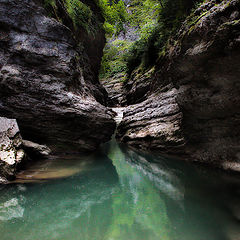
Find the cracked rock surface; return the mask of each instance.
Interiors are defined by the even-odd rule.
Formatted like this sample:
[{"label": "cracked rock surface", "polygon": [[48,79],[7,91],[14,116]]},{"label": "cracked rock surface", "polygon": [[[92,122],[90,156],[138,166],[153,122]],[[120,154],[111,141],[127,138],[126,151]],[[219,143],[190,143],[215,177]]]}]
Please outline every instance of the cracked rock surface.
[{"label": "cracked rock surface", "polygon": [[0,117],[0,179],[5,179],[3,178],[9,179],[13,178],[16,172],[17,166],[21,164],[21,163],[24,159],[26,157],[24,152],[21,148],[22,140],[16,120]]},{"label": "cracked rock surface", "polygon": [[239,105],[240,99],[240,22],[239,18],[240,7],[239,0],[217,1],[212,0],[200,6],[194,13],[197,20],[191,26],[187,21],[182,25],[174,45],[169,48],[166,56],[155,65],[156,71],[152,76],[151,89],[146,100],[128,107],[125,110],[123,119],[119,126],[117,135],[120,140],[133,146],[149,150],[156,150],[160,152],[182,155],[185,159],[214,165],[222,168],[240,171],[240,109]]},{"label": "cracked rock surface", "polygon": [[[73,32],[66,26],[52,18],[48,17],[42,6],[42,1],[28,0],[0,0],[0,116],[17,119],[23,138],[42,144],[47,144],[52,149],[58,151],[64,151],[66,147],[79,151],[90,151],[96,149],[100,143],[108,141],[113,133],[115,128],[114,115],[109,109],[102,105],[106,96],[105,92],[99,83],[96,76],[101,57],[102,49],[105,41],[103,32],[96,33],[96,40],[100,45],[96,47],[96,54],[97,63],[92,61],[85,50],[86,42],[76,41]],[[90,39],[88,45],[92,46]]]}]

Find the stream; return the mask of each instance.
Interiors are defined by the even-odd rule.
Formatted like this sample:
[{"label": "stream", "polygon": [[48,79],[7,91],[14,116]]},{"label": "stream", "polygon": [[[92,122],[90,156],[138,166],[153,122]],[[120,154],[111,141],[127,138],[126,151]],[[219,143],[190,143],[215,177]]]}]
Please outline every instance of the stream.
[{"label": "stream", "polygon": [[174,159],[167,159],[158,155],[142,153],[133,150],[113,140],[103,145],[99,151],[89,156],[68,155],[38,163],[31,168],[20,173],[14,183],[0,187],[0,240],[123,240],[240,240],[240,181],[239,177],[214,169],[210,169]]}]

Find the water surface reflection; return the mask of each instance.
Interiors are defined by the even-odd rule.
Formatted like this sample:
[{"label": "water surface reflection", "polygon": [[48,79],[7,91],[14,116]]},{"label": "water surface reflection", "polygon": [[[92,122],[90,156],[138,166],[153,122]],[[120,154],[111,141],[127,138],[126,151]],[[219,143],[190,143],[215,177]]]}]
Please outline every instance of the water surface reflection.
[{"label": "water surface reflection", "polygon": [[[69,159],[60,158],[54,162],[49,163],[45,162],[31,169],[32,178],[38,182],[25,181],[0,188],[0,228],[1,240],[66,240],[70,239],[77,240],[208,240],[238,240],[240,236],[239,226],[240,214],[240,183],[239,178],[185,163],[157,156],[137,152],[125,147],[120,147],[113,141],[103,147],[101,152],[94,156]],[[22,173],[20,180],[26,179],[26,176]]]}]

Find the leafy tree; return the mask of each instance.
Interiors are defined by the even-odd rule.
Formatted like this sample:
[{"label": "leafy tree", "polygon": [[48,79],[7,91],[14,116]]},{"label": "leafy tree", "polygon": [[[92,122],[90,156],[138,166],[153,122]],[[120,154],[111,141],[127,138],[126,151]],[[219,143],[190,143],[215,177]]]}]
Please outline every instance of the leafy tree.
[{"label": "leafy tree", "polygon": [[133,44],[129,50],[127,54],[127,62],[128,74],[131,74],[132,71],[140,65],[144,68],[148,68],[156,62],[159,57],[165,55],[167,46],[169,45],[171,40],[177,32],[179,28],[183,22],[189,14],[192,8],[199,2],[203,2],[203,0],[181,0],[177,1],[167,0],[158,0],[159,4],[156,12],[158,16],[157,17],[157,23],[153,24],[148,27],[147,23],[142,27],[141,32],[142,33],[140,39]]},{"label": "leafy tree", "polygon": [[[155,28],[161,7],[161,6],[158,0],[130,0],[127,7],[122,0],[117,2],[111,2],[108,0],[100,0],[101,7],[104,14],[106,20],[104,25],[106,30],[108,39],[108,43],[104,51],[104,56],[102,62],[102,66],[100,78],[108,77],[120,72],[125,73],[127,72],[127,69],[129,54],[128,54],[135,42],[128,40],[121,39],[122,43],[121,45],[117,46],[118,38],[119,35],[125,35],[129,29],[132,31],[134,31],[130,29],[137,29],[137,34],[141,40],[136,46],[139,48],[144,49],[145,41],[150,37],[152,32]],[[142,53],[141,51],[135,51],[136,55],[140,57]],[[115,50],[115,54],[113,57],[110,53]]]},{"label": "leafy tree", "polygon": [[122,0],[117,1],[103,0],[99,0],[98,3],[102,11],[103,15],[105,19],[104,28],[109,37],[110,36],[114,35],[112,34],[117,34],[121,31],[124,31],[124,22],[125,24],[128,20],[128,15],[125,4],[124,3]]}]

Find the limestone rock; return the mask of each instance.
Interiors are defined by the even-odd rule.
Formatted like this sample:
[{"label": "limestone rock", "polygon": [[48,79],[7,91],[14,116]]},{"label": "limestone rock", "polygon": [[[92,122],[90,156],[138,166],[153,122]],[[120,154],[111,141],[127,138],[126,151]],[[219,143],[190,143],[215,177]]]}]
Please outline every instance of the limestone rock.
[{"label": "limestone rock", "polygon": [[[98,70],[105,38],[103,31],[100,27],[94,39],[89,36],[88,43],[85,31],[82,34],[83,40],[78,36],[74,36],[74,32],[68,27],[48,16],[42,5],[42,1],[26,0],[0,0],[0,115],[17,119],[23,138],[53,146],[52,150],[64,150],[72,148],[79,151],[96,149],[100,143],[108,141],[115,130],[115,123],[113,119],[113,113],[101,104],[106,96],[97,78]],[[89,1],[96,7],[94,1]]]},{"label": "limestone rock", "polygon": [[[148,92],[149,93],[150,92],[153,81],[153,74],[155,69],[153,68],[142,74],[140,69],[136,69],[132,74],[129,80],[125,82],[126,101],[128,105],[136,104],[145,101],[149,96]],[[140,74],[139,72],[140,70]]]},{"label": "limestone rock", "polygon": [[120,138],[121,141],[129,144],[136,147],[140,147],[144,149],[160,150],[166,153],[174,153],[176,154],[183,151],[183,147],[185,143],[185,140],[183,135],[181,129],[182,114],[176,101],[177,91],[176,89],[171,89],[170,85],[168,90],[157,95],[154,94],[146,100],[141,103],[127,107],[125,110],[123,120],[118,127],[117,134],[117,138]]},{"label": "limestone rock", "polygon": [[105,87],[108,94],[108,106],[111,107],[118,107],[122,106],[126,104],[126,93],[124,87],[125,75],[121,73],[119,74],[117,74],[111,78],[103,79],[101,81],[104,87]]},{"label": "limestone rock", "polygon": [[22,140],[16,120],[0,117],[0,178],[3,179],[9,179],[14,178],[16,171],[18,165],[20,165],[26,156],[24,152],[21,148]]},{"label": "limestone rock", "polygon": [[[187,21],[181,26],[175,45],[170,47],[165,58],[155,66],[156,70],[152,76],[152,90],[148,94],[147,100],[126,108],[122,122],[119,126],[118,137],[123,141],[137,147],[139,146],[151,150],[157,150],[163,152],[180,154],[187,160],[203,162],[227,169],[239,171],[240,153],[240,110],[239,106],[240,98],[240,70],[239,66],[240,60],[240,38],[239,1],[233,0],[217,2],[212,0],[201,6],[194,13],[197,20],[192,25]],[[175,152],[175,148],[181,150]]]},{"label": "limestone rock", "polygon": [[45,158],[49,156],[51,152],[51,149],[45,145],[41,145],[27,140],[23,140],[23,147],[26,153],[34,160],[34,158]]}]

